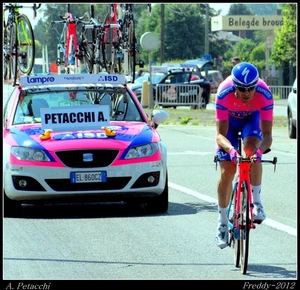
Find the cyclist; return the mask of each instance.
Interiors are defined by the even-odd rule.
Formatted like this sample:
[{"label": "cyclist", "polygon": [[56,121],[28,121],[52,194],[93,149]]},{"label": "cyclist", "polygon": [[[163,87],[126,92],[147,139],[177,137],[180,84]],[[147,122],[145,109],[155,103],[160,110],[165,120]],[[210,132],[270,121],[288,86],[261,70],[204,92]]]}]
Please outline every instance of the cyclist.
[{"label": "cyclist", "polygon": [[259,74],[257,68],[252,64],[245,62],[241,62],[232,69],[231,75],[226,78],[218,87],[216,98],[216,149],[218,157],[220,160],[220,170],[221,174],[217,183],[218,203],[218,225],[215,240],[217,245],[221,248],[225,248],[228,244],[228,232],[227,223],[228,221],[226,213],[232,191],[232,185],[236,169],[236,161],[239,154],[236,149],[238,146],[238,131],[241,131],[245,155],[256,160],[251,167],[251,182],[254,208],[253,209],[254,220],[259,223],[266,219],[261,200],[261,196],[262,166],[260,162],[262,154],[265,150],[269,149],[272,143],[273,106],[274,104],[272,93],[265,82],[259,78]]}]

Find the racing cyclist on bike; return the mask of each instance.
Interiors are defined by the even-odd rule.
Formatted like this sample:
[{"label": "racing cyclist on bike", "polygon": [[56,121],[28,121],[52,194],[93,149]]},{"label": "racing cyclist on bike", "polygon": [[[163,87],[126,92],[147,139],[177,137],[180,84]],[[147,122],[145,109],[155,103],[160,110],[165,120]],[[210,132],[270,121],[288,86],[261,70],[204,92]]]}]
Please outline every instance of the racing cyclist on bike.
[{"label": "racing cyclist on bike", "polygon": [[263,208],[261,200],[262,165],[260,162],[263,152],[270,148],[272,141],[273,109],[274,102],[272,93],[265,82],[259,78],[259,72],[255,66],[246,62],[241,62],[234,66],[230,75],[219,85],[216,98],[216,150],[220,163],[220,177],[217,183],[218,201],[218,225],[215,240],[216,244],[222,249],[228,245],[228,229],[227,225],[228,219],[226,213],[232,191],[233,180],[236,172],[236,161],[239,154],[237,151],[238,145],[238,132],[241,131],[244,152],[246,156],[256,160],[251,167],[251,181],[253,201],[253,213],[254,219],[257,223],[261,223],[266,217]]}]

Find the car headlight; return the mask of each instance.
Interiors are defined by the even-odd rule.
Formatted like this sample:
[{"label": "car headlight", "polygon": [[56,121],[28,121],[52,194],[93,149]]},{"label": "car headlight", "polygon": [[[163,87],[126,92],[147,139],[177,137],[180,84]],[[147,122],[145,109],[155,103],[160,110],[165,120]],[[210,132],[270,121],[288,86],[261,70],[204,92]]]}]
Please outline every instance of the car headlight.
[{"label": "car headlight", "polygon": [[16,158],[20,160],[39,161],[50,161],[49,157],[47,156],[43,150],[26,147],[19,147],[13,146],[15,147],[11,147],[11,152]]},{"label": "car headlight", "polygon": [[149,143],[149,144],[133,147],[129,150],[125,157],[125,159],[139,158],[152,156],[153,155],[157,152],[158,148],[158,144],[156,143]]}]

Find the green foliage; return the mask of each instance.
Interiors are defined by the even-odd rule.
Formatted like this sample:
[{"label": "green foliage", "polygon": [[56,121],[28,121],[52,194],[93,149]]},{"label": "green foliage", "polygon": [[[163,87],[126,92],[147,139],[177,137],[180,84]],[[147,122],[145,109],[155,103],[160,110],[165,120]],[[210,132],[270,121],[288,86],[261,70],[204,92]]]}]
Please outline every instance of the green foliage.
[{"label": "green foliage", "polygon": [[255,47],[254,47],[249,56],[249,60],[250,62],[254,62],[260,60],[265,60],[266,54],[266,44],[264,43],[260,43],[260,44]]},{"label": "green foliage", "polygon": [[187,117],[183,118],[180,122],[180,125],[185,125],[189,123],[189,121],[193,119],[193,117]]},{"label": "green foliage", "polygon": [[278,66],[282,63],[287,63],[291,62],[296,67],[296,41],[297,37],[296,32],[296,4],[283,4],[283,17],[284,21],[283,25],[280,30],[275,30],[275,41],[274,46],[271,57],[276,63]]}]

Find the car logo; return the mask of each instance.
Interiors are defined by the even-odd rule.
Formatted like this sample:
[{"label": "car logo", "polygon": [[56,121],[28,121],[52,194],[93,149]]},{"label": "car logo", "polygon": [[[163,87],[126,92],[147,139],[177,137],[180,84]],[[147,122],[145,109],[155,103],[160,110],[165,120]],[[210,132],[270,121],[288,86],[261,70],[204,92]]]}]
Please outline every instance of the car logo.
[{"label": "car logo", "polygon": [[89,162],[93,161],[93,154],[91,153],[87,153],[83,154],[83,161],[85,162]]}]

